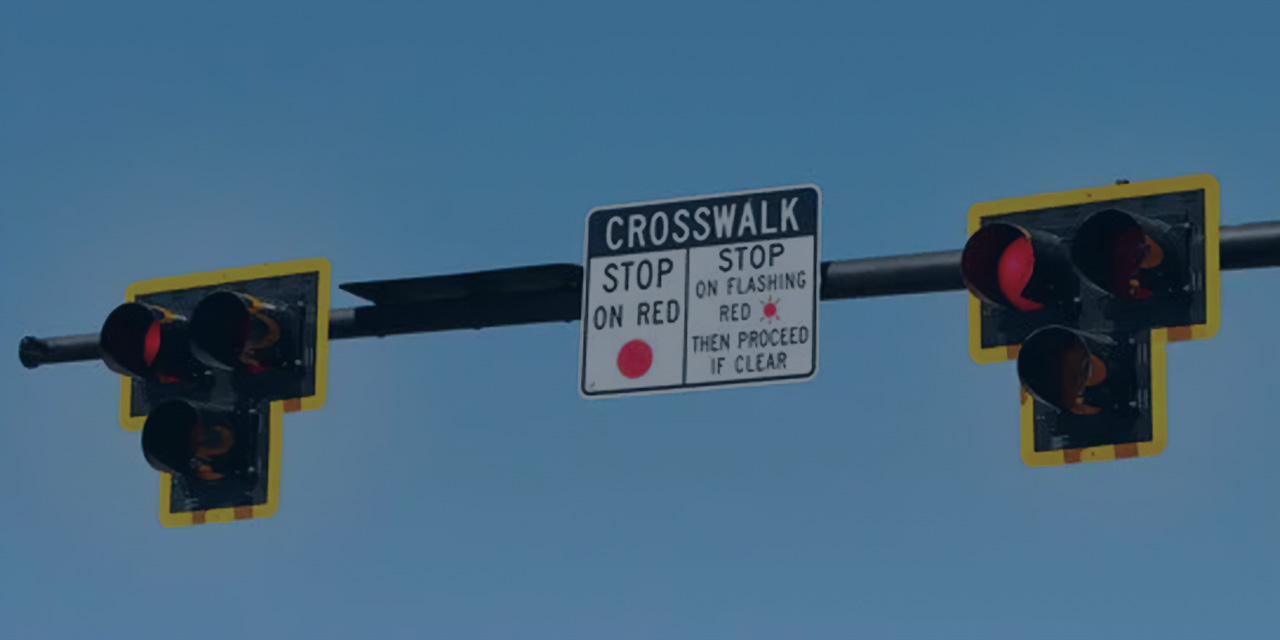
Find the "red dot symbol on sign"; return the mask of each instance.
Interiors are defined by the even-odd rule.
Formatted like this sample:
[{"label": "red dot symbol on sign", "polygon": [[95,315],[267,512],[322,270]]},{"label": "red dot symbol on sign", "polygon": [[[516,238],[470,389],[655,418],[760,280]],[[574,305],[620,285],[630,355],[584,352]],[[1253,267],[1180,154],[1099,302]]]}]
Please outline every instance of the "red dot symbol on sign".
[{"label": "red dot symbol on sign", "polygon": [[652,365],[653,359],[653,353],[651,347],[644,340],[636,339],[625,343],[617,356],[617,365],[621,374],[630,379],[635,379],[645,375]]},{"label": "red dot symbol on sign", "polygon": [[779,319],[778,314],[777,303],[781,301],[774,300],[770,295],[767,301],[760,301],[763,306],[762,311],[761,321],[767,321],[770,325],[775,319]]}]

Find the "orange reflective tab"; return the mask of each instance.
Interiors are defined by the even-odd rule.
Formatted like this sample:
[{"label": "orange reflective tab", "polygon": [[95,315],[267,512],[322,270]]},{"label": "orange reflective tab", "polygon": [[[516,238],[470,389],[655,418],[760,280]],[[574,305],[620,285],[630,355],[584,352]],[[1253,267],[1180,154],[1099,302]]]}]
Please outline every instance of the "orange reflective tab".
[{"label": "orange reflective tab", "polygon": [[1138,446],[1136,443],[1129,443],[1125,444],[1119,444],[1114,446],[1115,454],[1115,459],[1131,458],[1138,457],[1139,453]]}]

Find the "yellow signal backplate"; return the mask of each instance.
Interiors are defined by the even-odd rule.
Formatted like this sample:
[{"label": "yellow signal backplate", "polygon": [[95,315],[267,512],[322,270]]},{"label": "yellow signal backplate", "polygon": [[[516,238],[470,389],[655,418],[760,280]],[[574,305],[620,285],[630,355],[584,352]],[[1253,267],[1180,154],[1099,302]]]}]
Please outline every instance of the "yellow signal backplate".
[{"label": "yellow signal backplate", "polygon": [[[1179,177],[1027,196],[977,203],[969,210],[967,230],[970,237],[981,227],[984,219],[995,216],[1126,199],[1202,190],[1204,195],[1205,322],[1188,326],[1152,329],[1150,334],[1151,404],[1152,440],[1143,442],[1049,451],[1034,451],[1034,401],[1023,389],[1020,394],[1021,457],[1028,466],[1039,467],[1159,455],[1167,444],[1166,344],[1171,342],[1212,338],[1220,327],[1220,227],[1219,184],[1212,175],[1199,174]],[[1002,345],[984,348],[981,341],[982,302],[971,293],[968,297],[968,331],[970,356],[979,364],[1016,360],[1021,345]]]},{"label": "yellow signal backplate", "polygon": [[185,527],[197,524],[220,523],[249,519],[271,517],[279,506],[280,470],[282,455],[282,416],[284,412],[284,400],[270,403],[266,498],[263,503],[245,506],[220,508],[192,511],[171,511],[173,478],[169,473],[160,473],[160,487],[159,518],[162,526],[172,528]]}]

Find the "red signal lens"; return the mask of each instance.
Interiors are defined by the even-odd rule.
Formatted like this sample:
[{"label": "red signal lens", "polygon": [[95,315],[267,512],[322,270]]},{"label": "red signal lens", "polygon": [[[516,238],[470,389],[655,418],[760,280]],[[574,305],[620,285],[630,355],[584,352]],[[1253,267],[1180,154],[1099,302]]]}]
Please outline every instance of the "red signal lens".
[{"label": "red signal lens", "polygon": [[147,366],[152,366],[159,352],[161,343],[161,323],[157,321],[153,321],[147,331],[144,341],[143,359]]},{"label": "red signal lens", "polygon": [[1077,280],[1071,269],[1064,244],[1058,236],[1050,232],[1030,230],[1014,224],[998,222],[984,225],[970,236],[961,255],[961,275],[966,287],[982,302],[1004,309],[1026,313],[1040,311],[1051,306],[1071,303]]},{"label": "red signal lens", "polygon": [[163,382],[169,382],[193,376],[185,346],[185,320],[162,308],[135,302],[120,305],[108,316],[99,334],[99,348],[103,359],[109,368],[122,375]]},{"label": "red signal lens", "polygon": [[210,294],[197,305],[192,314],[191,327],[192,344],[195,355],[207,365],[226,370],[234,370],[243,367],[242,357],[250,339],[251,315],[245,300],[235,293],[226,291]]},{"label": "red signal lens", "polygon": [[1148,233],[1149,222],[1142,222],[1139,217],[1112,209],[1093,214],[1079,226],[1072,248],[1072,259],[1088,280],[1095,286],[1123,300],[1140,301],[1155,297],[1156,293],[1149,287],[1159,279],[1154,272],[1143,273],[1161,267],[1165,257],[1162,248]]},{"label": "red signal lens", "polygon": [[1141,227],[1133,226],[1122,232],[1116,239],[1112,254],[1112,290],[1125,299],[1143,300],[1154,296],[1153,292],[1140,286],[1138,277],[1148,260],[1152,247]]},{"label": "red signal lens", "polygon": [[1022,295],[1033,274],[1035,266],[1035,256],[1031,241],[1024,236],[1016,239],[1005,248],[1000,257],[997,267],[997,278],[1000,290],[1009,301],[1014,308],[1025,312],[1044,309],[1044,304],[1026,298]]}]

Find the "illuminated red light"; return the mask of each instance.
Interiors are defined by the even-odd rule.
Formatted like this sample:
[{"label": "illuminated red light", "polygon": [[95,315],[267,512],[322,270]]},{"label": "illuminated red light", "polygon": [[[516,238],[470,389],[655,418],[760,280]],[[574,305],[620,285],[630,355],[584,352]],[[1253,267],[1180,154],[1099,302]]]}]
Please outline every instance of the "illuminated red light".
[{"label": "illuminated red light", "polygon": [[168,383],[191,377],[193,373],[185,338],[185,320],[165,309],[142,303],[133,302],[120,305],[109,315],[99,333],[99,350],[106,365],[121,375]]},{"label": "illuminated red light", "polygon": [[1001,292],[1009,301],[1014,308],[1025,312],[1043,309],[1043,304],[1026,298],[1022,295],[1033,274],[1035,266],[1035,256],[1031,241],[1025,237],[1019,237],[1009,244],[1002,252],[997,267],[997,279]]},{"label": "illuminated red light", "polygon": [[144,341],[144,349],[143,358],[147,366],[152,366],[159,352],[161,343],[161,323],[157,321],[153,321],[147,331]]}]

